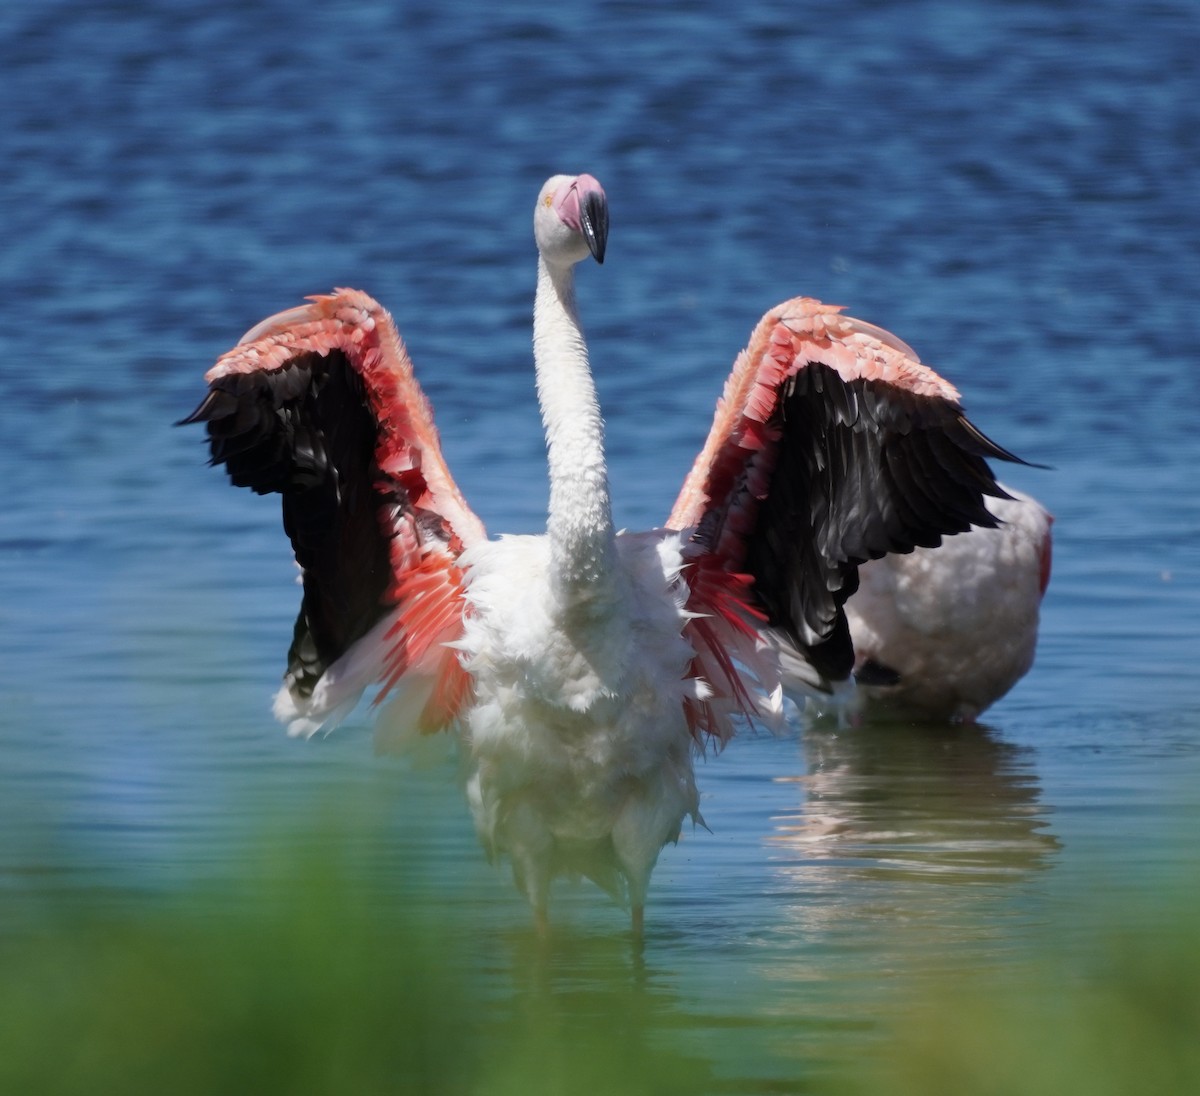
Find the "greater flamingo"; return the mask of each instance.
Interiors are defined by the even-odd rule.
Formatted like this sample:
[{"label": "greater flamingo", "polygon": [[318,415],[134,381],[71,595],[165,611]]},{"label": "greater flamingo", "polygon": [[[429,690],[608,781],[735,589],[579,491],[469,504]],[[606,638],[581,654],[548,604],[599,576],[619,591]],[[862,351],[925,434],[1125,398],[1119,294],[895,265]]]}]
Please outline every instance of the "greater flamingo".
[{"label": "greater flamingo", "polygon": [[988,508],[1001,524],[945,538],[938,548],[919,548],[908,554],[887,556],[860,566],[858,592],[844,605],[853,644],[859,696],[866,710],[895,716],[971,722],[1010,689],[1031,667],[1036,649],[1040,604],[1050,579],[1052,517],[1034,498],[1006,486],[1010,498],[989,498]]},{"label": "greater flamingo", "polygon": [[208,371],[208,395],[186,422],[207,422],[213,463],[224,465],[234,485],[282,494],[283,522],[303,576],[303,598],[275,711],[293,734],[310,734],[343,718],[373,682],[390,698],[380,720],[424,732],[457,727],[467,773],[466,792],[480,838],[489,853],[506,853],[541,931],[546,931],[549,883],[559,874],[585,875],[630,905],[634,936],[641,936],[647,884],[663,845],[678,839],[684,818],[700,821],[692,754],[729,738],[740,719],[778,720],[781,707],[778,658],[761,629],[775,627],[829,679],[848,677],[854,658],[843,607],[861,562],[993,521],[982,497],[1001,493],[983,458],[1013,459],[964,418],[957,392],[892,335],[808,298],[789,300],[765,314],[732,368],[709,436],[663,530],[617,534],[611,513],[601,418],[575,301],[573,267],[589,255],[603,261],[609,224],[606,196],[594,177],[553,176],[540,190],[533,215],[538,257],[533,336],[536,383],[548,448],[550,495],[546,535],[487,538],[445,465],[429,407],[389,313],[361,291],[341,290],[263,321]]}]

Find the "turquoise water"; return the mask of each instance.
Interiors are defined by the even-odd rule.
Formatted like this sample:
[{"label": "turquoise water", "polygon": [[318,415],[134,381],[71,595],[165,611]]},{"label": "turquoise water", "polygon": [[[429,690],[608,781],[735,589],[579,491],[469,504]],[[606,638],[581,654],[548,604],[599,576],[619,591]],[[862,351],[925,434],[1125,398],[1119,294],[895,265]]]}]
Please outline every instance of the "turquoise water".
[{"label": "turquoise water", "polygon": [[[1045,946],[1085,948],[1110,899],[1153,897],[1193,874],[1200,766],[1200,574],[1193,304],[1200,271],[1200,110],[1192,79],[1200,26],[1189,0],[1129,6],[1122,2],[742,5],[516,4],[87,4],[62,0],[0,13],[8,119],[0,131],[4,232],[0,484],[0,923],[11,933],[74,904],[133,910],[288,853],[297,822],[334,831],[379,899],[466,919],[462,960],[484,978],[498,1007],[520,993],[529,953],[528,915],[506,876],[477,850],[450,761],[417,770],[374,756],[364,716],[323,741],[289,742],[268,716],[296,608],[294,573],[274,504],[231,489],[206,465],[201,436],[169,426],[195,404],[209,363],[261,316],[337,284],[364,287],[394,311],[435,408],[453,473],[492,533],[537,530],[545,517],[545,470],[528,350],[533,273],[528,207],[550,172],[588,170],[604,182],[613,212],[608,260],[581,276],[580,295],[608,425],[617,521],[632,528],[661,523],[703,436],[723,375],[759,314],[782,298],[809,293],[895,331],[960,388],[975,422],[1004,445],[1054,470],[1002,470],[1056,513],[1055,567],[1034,671],[975,728],[813,729],[747,737],[701,767],[705,830],[664,853],[652,887],[642,977],[663,1037],[705,1060],[723,1090],[787,1088],[850,1056],[875,1033],[892,981],[1002,969]],[[623,963],[625,915],[596,891],[562,885],[555,905],[570,947],[551,959],[550,989],[603,992]]]}]

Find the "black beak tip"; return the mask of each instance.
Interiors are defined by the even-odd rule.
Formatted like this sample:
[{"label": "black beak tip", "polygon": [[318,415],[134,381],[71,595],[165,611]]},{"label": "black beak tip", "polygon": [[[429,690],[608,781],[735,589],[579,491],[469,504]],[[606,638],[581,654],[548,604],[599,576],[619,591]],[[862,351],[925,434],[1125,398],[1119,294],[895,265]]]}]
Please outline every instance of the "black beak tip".
[{"label": "black beak tip", "polygon": [[581,204],[581,220],[584,236],[591,254],[598,264],[603,264],[606,247],[608,231],[608,213],[607,204],[599,194],[588,194]]}]

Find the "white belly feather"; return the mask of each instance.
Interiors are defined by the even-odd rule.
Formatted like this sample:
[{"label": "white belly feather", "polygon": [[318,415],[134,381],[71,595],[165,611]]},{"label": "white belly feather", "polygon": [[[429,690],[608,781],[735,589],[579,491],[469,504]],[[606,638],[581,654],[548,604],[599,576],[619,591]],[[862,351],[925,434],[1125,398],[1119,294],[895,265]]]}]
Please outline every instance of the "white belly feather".
[{"label": "white belly feather", "polygon": [[683,713],[683,697],[696,686],[684,678],[694,652],[681,636],[685,590],[677,580],[682,561],[678,534],[656,533],[618,536],[618,564],[610,594],[585,605],[566,605],[550,578],[550,543],[547,537],[508,537],[476,547],[465,556],[469,610],[461,646],[465,666],[473,678],[476,699],[463,726],[463,748],[468,770],[468,796],[481,838],[490,850],[510,853],[519,880],[536,902],[558,872],[583,873],[639,903],[662,844],[677,839],[684,816],[697,816],[698,798],[692,772],[691,739]]}]

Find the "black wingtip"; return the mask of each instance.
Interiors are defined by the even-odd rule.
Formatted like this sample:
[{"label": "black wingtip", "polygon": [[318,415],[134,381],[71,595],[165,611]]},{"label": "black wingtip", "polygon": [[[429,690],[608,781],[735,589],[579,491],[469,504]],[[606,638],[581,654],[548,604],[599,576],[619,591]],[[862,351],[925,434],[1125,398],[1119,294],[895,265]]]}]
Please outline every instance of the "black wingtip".
[{"label": "black wingtip", "polygon": [[964,416],[960,416],[959,424],[969,444],[968,450],[986,458],[1000,460],[1042,470],[1053,470],[1052,466],[1028,461],[1005,449],[990,438]]},{"label": "black wingtip", "polygon": [[204,422],[209,422],[226,417],[236,411],[236,400],[228,394],[219,389],[213,388],[208,392],[200,403],[189,415],[174,422],[173,426],[184,426]]},{"label": "black wingtip", "polygon": [[854,671],[854,676],[857,683],[864,686],[892,687],[901,683],[901,674],[894,669],[873,659],[868,658]]}]

